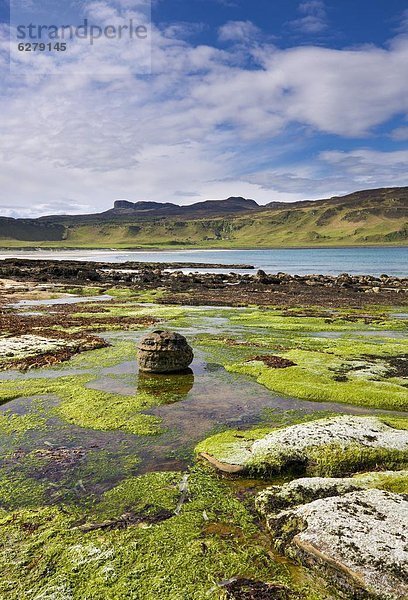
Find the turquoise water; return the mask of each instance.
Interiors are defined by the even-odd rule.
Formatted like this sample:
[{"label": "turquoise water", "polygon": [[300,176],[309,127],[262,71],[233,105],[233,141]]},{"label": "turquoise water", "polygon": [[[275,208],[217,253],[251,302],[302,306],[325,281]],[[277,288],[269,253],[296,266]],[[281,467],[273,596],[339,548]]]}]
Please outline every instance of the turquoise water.
[{"label": "turquoise water", "polygon": [[83,250],[27,251],[13,250],[0,252],[0,260],[11,257],[45,259],[101,261],[122,263],[128,261],[159,262],[185,262],[231,264],[247,264],[270,273],[283,272],[294,274],[338,274],[346,272],[350,274],[366,274],[378,276],[384,273],[393,276],[408,277],[408,247],[365,247],[361,248],[274,249],[252,250],[192,250],[170,251],[128,251],[106,250]]}]

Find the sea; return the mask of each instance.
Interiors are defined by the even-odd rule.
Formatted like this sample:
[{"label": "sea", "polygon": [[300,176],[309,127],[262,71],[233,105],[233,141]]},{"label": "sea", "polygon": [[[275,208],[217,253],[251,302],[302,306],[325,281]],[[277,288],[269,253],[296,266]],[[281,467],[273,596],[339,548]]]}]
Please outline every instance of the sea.
[{"label": "sea", "polygon": [[[9,258],[71,260],[122,263],[130,261],[178,263],[182,262],[226,265],[225,272],[232,271],[227,265],[250,265],[257,269],[261,269],[268,273],[281,272],[300,275],[315,274],[337,275],[343,273],[379,276],[383,274],[400,277],[408,277],[408,247],[358,247],[336,248],[253,249],[235,249],[173,250],[169,251],[149,250],[67,250],[63,249],[49,250],[25,250],[13,249],[0,251],[0,261]],[[188,268],[183,271],[201,271],[211,272],[212,269]],[[238,269],[234,272],[251,272],[244,269]]]}]

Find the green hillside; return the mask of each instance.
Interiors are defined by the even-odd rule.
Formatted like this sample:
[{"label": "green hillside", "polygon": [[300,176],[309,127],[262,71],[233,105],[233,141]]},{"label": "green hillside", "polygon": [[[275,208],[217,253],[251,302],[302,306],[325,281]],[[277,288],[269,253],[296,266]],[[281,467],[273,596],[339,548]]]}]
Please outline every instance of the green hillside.
[{"label": "green hillside", "polygon": [[343,197],[313,202],[284,203],[267,207],[260,207],[237,214],[203,217],[193,217],[183,218],[183,214],[165,216],[162,209],[158,217],[153,211],[141,214],[137,211],[122,213],[114,209],[100,215],[67,216],[44,217],[40,219],[0,219],[0,247],[96,247],[100,248],[179,247],[212,248],[332,246],[369,245],[408,245],[408,188],[386,188],[379,190],[367,190]]}]

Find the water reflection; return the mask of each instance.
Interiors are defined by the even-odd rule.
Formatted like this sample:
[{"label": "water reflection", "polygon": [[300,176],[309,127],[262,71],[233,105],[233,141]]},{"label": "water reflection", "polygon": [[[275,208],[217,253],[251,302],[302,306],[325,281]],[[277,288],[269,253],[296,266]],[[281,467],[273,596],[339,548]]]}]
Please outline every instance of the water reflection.
[{"label": "water reflection", "polygon": [[175,374],[154,374],[142,372],[138,372],[137,385],[137,392],[152,395],[156,398],[160,398],[160,403],[171,404],[185,399],[193,388],[194,384],[194,372],[189,368],[182,372]]}]

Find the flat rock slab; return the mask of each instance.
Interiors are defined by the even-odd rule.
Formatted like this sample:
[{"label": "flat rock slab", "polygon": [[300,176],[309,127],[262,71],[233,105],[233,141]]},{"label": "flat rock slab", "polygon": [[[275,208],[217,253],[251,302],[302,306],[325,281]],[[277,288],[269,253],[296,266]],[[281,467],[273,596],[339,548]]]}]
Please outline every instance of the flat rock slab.
[{"label": "flat rock slab", "polygon": [[233,438],[226,438],[221,434],[208,439],[199,445],[198,450],[202,456],[214,464],[218,469],[230,472],[253,470],[260,472],[279,473],[288,469],[295,469],[299,472],[307,473],[310,467],[319,462],[319,452],[329,448],[340,453],[348,450],[381,452],[391,451],[408,457],[408,430],[393,429],[374,417],[340,416],[332,418],[328,418],[274,430],[258,439],[252,440],[247,436],[238,434]]},{"label": "flat rock slab", "polygon": [[291,509],[271,514],[267,519],[267,524],[277,547],[288,556],[320,571],[348,598],[362,599],[369,598],[385,600],[402,600],[408,598],[408,501],[406,496],[374,489],[349,492],[343,495],[325,498]]},{"label": "flat rock slab", "polygon": [[0,338],[0,359],[11,358],[23,358],[27,356],[35,355],[40,353],[56,351],[70,346],[68,340],[58,339],[52,339],[35,335],[23,335],[21,336],[17,336]]},{"label": "flat rock slab", "polygon": [[370,472],[347,478],[308,477],[296,479],[282,485],[271,486],[258,493],[256,497],[256,508],[259,513],[267,518],[284,510],[308,503],[318,499],[339,496],[355,491],[374,488],[379,489],[385,489],[389,491],[397,491],[391,486],[398,486],[398,492],[408,493],[408,470],[400,471]]}]

